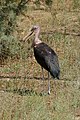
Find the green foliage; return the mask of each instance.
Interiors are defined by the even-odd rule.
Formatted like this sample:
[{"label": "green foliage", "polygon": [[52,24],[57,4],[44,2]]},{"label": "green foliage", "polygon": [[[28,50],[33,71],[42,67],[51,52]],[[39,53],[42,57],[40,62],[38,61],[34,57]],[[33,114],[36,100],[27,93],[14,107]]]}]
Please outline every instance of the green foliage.
[{"label": "green foliage", "polygon": [[2,35],[0,41],[0,54],[1,58],[5,58],[4,59],[8,57],[9,56],[13,57],[14,56],[18,56],[19,55],[19,51],[21,46],[18,40],[13,36],[9,35],[10,36],[4,35]]},{"label": "green foliage", "polygon": [[53,1],[51,0],[45,0],[46,5],[51,6]]},{"label": "green foliage", "polygon": [[17,22],[16,24],[16,19],[17,17],[22,11],[25,7],[25,4],[29,1],[24,0],[18,1],[18,3],[13,0],[9,1],[11,0],[3,0],[2,2],[1,0],[0,6],[1,4],[0,9],[0,39],[1,37],[0,42],[0,58],[2,59],[3,57],[6,58],[9,56],[11,56],[17,54],[18,54],[20,46],[20,44],[18,44],[18,39],[17,41],[16,37],[14,37],[13,33],[15,33],[15,29]]}]

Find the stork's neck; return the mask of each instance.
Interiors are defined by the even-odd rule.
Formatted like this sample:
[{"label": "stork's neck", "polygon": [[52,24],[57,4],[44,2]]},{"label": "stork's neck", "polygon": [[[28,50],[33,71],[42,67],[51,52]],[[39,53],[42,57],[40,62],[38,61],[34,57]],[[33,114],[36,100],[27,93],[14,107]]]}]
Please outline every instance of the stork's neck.
[{"label": "stork's neck", "polygon": [[35,37],[34,41],[35,45],[41,43],[42,42],[39,38],[39,33],[40,31],[39,30],[35,32]]}]

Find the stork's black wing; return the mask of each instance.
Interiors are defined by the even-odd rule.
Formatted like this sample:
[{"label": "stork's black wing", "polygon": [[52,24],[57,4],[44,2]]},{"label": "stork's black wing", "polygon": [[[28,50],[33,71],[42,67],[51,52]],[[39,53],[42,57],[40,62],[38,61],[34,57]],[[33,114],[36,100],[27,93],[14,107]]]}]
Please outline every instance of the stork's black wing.
[{"label": "stork's black wing", "polygon": [[42,42],[42,43],[39,44],[34,47],[34,54],[37,61],[41,66],[51,73],[51,74],[54,78],[57,77],[59,79],[60,70],[59,65],[57,54],[55,53],[53,49],[52,49],[46,44]]}]

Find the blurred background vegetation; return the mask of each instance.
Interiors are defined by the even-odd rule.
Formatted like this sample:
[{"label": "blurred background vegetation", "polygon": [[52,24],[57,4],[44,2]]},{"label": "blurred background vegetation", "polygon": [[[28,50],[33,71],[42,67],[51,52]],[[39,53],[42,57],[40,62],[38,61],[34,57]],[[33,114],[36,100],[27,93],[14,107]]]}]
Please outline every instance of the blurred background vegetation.
[{"label": "blurred background vegetation", "polygon": [[[0,60],[2,61],[7,58],[9,57],[13,57],[16,56],[16,57],[20,55],[21,44],[20,44],[18,36],[16,35],[18,28],[17,29],[18,24],[17,26],[17,20],[19,16],[20,18],[20,15],[25,15],[25,12],[27,12],[29,5],[29,3],[32,3],[33,4],[33,8],[36,4],[36,8],[40,7],[40,1],[38,0],[33,1],[29,0],[4,0],[3,1],[1,0],[0,3]],[[52,2],[51,0],[46,0],[44,1],[47,5],[51,6]]]},{"label": "blurred background vegetation", "polygon": [[[55,1],[49,0],[16,0],[18,1],[14,0],[3,0],[3,1],[1,0],[0,5],[0,59],[7,58],[9,56],[13,57],[12,56],[18,55],[20,54],[19,52],[21,45],[19,41],[19,39],[17,35],[15,34],[18,30],[17,25],[18,27],[17,22],[18,17],[20,17],[20,15],[24,15],[25,17],[25,12],[26,12],[30,9],[37,10],[35,9],[40,10],[41,10],[41,9],[45,11],[46,11],[50,10],[53,20],[53,26],[55,23],[54,24],[56,17],[56,15],[58,10],[61,11],[59,10],[66,11],[74,11],[72,10],[76,11],[79,10],[80,1],[78,0],[69,0],[71,1],[67,0],[68,1],[62,0],[64,1],[58,0],[59,1],[53,0]],[[26,17],[30,17],[29,15]],[[80,19],[79,17],[79,21],[80,23]],[[63,24],[65,24],[64,22]]]},{"label": "blurred background vegetation", "polygon": [[[2,61],[7,58],[10,57],[20,57],[20,50],[23,48],[19,40],[21,39],[21,32],[19,35],[19,28],[20,30],[22,26],[19,26],[18,20],[20,17],[22,21],[22,16],[24,16],[28,18],[30,20],[25,23],[27,24],[26,27],[28,27],[28,23],[31,24],[36,22],[32,19],[34,19],[32,15],[27,12],[31,10],[33,11],[38,10],[49,11],[51,14],[52,22],[51,26],[53,27],[57,24],[59,26],[64,26],[69,28],[68,24],[67,23],[67,19],[65,22],[64,18],[58,18],[57,19],[57,14],[60,10],[65,16],[66,11],[80,11],[80,1],[78,0],[57,0],[51,1],[53,0],[1,0],[0,3],[0,60]],[[79,19],[79,24],[77,26],[80,30],[80,16]],[[37,17],[39,17],[38,15]],[[25,17],[24,19],[26,19]],[[61,19],[61,21],[59,20]],[[21,22],[20,20],[19,22]],[[48,20],[47,22],[49,22]],[[24,20],[23,21],[24,23]]]},{"label": "blurred background vegetation", "polygon": [[17,1],[13,0],[4,0],[0,2],[0,57],[1,61],[2,61],[7,58],[9,57],[13,57],[17,55],[19,55],[19,50],[21,46],[17,36],[15,35],[16,31],[16,27],[17,25],[16,20],[18,15],[19,16],[21,13],[23,9],[24,11],[25,5],[27,2],[26,0]]}]

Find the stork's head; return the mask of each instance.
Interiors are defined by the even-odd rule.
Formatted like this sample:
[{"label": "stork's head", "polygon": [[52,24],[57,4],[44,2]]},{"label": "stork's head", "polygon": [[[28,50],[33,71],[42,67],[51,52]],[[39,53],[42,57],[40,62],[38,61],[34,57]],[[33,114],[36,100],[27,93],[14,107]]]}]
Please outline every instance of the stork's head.
[{"label": "stork's head", "polygon": [[33,34],[34,33],[35,34],[39,34],[40,30],[40,27],[37,25],[33,26],[30,30],[30,33],[23,38],[23,41]]},{"label": "stork's head", "polygon": [[31,32],[37,33],[36,32],[40,31],[40,27],[37,25],[36,25],[32,27]]}]

